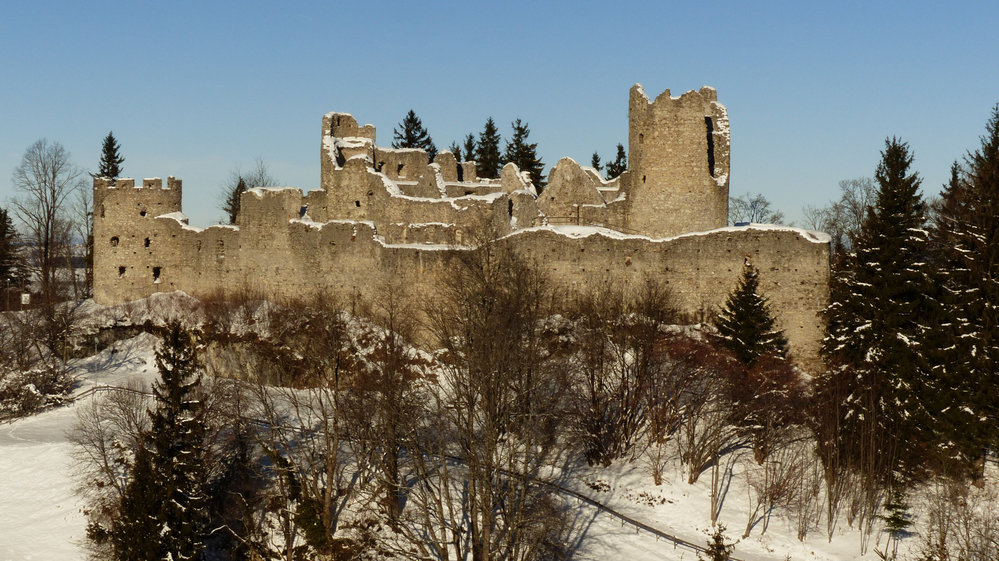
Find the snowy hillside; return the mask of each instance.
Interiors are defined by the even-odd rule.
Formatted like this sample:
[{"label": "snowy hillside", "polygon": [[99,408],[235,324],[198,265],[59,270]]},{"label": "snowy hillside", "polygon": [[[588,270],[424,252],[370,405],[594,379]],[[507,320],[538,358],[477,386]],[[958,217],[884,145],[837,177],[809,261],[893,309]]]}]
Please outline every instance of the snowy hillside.
[{"label": "snowy hillside", "polygon": [[[69,405],[0,426],[0,560],[73,560],[85,558],[84,539],[85,519],[74,491],[72,448],[65,435],[75,421],[78,410],[87,406],[91,397],[85,397]],[[695,485],[689,485],[677,466],[662,486],[655,486],[640,460],[617,463],[608,468],[583,467],[568,486],[632,519],[695,544],[703,545],[710,531],[709,514],[710,503],[709,478],[706,473]],[[578,524],[576,559],[695,560],[696,554],[635,526],[602,509],[581,502],[574,518]],[[820,530],[813,529],[803,543],[796,540],[796,522],[776,515],[762,538],[758,524],[749,538],[739,542],[733,555],[748,561],[778,559],[843,561],[876,558],[872,553],[860,556],[860,534],[840,523],[835,537],[830,544]],[[76,363],[77,396],[98,385],[120,385],[131,379],[149,383],[154,377],[153,353],[158,340],[145,334],[115,344],[113,348]],[[734,475],[726,491],[719,520],[728,526],[727,536],[733,540],[742,534],[748,516],[749,502],[741,471],[752,465],[751,454],[734,463]]]}]

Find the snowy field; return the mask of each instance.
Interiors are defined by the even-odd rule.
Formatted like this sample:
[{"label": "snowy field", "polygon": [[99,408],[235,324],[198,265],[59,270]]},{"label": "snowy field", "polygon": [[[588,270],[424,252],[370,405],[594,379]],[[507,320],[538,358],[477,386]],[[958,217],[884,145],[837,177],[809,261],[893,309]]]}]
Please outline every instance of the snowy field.
[{"label": "snowy field", "polygon": [[[0,426],[0,561],[85,559],[85,519],[74,490],[72,447],[66,434],[75,422],[78,409],[87,405],[89,397],[75,403]],[[678,467],[667,475],[667,482],[656,487],[640,462],[620,462],[608,468],[585,468],[569,487],[647,525],[702,546],[710,532],[709,514],[709,473],[704,473],[696,484],[689,485]],[[576,516],[579,527],[576,558],[588,560],[623,559],[631,561],[672,560],[696,560],[695,552],[678,547],[591,505],[580,504]],[[860,534],[841,523],[831,544],[821,530],[812,531],[804,542],[797,541],[794,522],[776,515],[762,538],[758,527],[735,547],[734,557],[748,561],[782,560],[809,561],[841,561],[877,559],[872,550],[878,539],[872,539],[869,554],[860,556]],[[130,380],[151,381],[155,376],[153,357],[157,339],[146,334],[116,344],[110,349],[75,364],[78,396],[94,385],[120,385]],[[749,503],[739,470],[744,468],[745,462],[735,464],[735,475],[725,495],[720,521],[728,527],[727,534],[731,541],[741,536],[746,525]]]}]

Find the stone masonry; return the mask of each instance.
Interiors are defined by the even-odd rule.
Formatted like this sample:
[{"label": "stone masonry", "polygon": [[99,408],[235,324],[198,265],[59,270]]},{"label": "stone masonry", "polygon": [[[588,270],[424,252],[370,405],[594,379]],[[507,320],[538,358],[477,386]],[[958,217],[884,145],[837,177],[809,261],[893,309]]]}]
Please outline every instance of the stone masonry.
[{"label": "stone masonry", "polygon": [[796,359],[807,368],[815,366],[823,327],[818,315],[828,301],[829,239],[825,234],[769,225],[727,228],[730,138],[727,111],[709,86],[673,98],[668,90],[651,102],[638,84],[631,89],[629,105],[629,169],[619,177],[607,181],[595,170],[563,157],[550,171],[548,185],[540,195],[527,174],[507,163],[498,179],[477,178],[475,162],[457,162],[451,152],[440,152],[431,164],[422,150],[377,147],[375,129],[342,112],[323,116],[320,158],[321,188],[306,193],[294,188],[255,187],[243,194],[237,224],[195,228],[181,212],[181,180],[144,179],[138,186],[132,179],[94,180],[94,299],[109,305],[145,297],[155,292],[181,290],[198,297],[243,288],[279,297],[293,297],[325,292],[374,297],[378,286],[390,279],[405,278],[418,294],[432,294],[454,255],[482,242],[485,233],[535,261],[549,273],[553,282],[567,289],[638,285],[651,275],[667,282],[684,311],[692,313],[717,311],[736,284],[746,262],[761,270],[761,289],[770,299]]}]

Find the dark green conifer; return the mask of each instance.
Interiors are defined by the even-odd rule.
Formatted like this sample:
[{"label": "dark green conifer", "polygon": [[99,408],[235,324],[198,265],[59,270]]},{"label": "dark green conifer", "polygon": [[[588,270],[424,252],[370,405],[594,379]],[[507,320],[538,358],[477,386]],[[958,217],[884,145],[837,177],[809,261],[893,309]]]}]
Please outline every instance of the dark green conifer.
[{"label": "dark green conifer", "polygon": [[115,179],[121,175],[122,170],[121,165],[125,160],[120,154],[120,146],[117,140],[113,137],[113,132],[109,132],[107,136],[104,138],[98,172],[94,176]]},{"label": "dark green conifer", "polygon": [[942,352],[934,359],[936,376],[942,380],[941,386],[952,390],[940,398],[939,419],[947,425],[941,427],[941,445],[953,444],[952,449],[942,448],[943,455],[960,456],[968,466],[981,457],[983,448],[999,444],[999,389],[995,365],[999,363],[999,228],[999,103],[993,109],[979,147],[967,154],[962,165],[953,164],[950,179],[943,191],[932,234],[942,279],[944,316],[938,325],[945,339],[937,346]]},{"label": "dark green conifer", "polygon": [[433,160],[437,153],[437,149],[430,135],[423,125],[421,120],[412,109],[411,109],[404,118],[399,128],[393,130],[393,139],[392,146],[395,148],[416,148],[424,150],[427,154],[429,162]]},{"label": "dark green conifer", "polygon": [[0,207],[0,289],[20,286],[24,276],[23,265],[18,251],[19,237],[9,213],[6,209]]},{"label": "dark green conifer", "polygon": [[[844,256],[833,276],[831,302],[827,311],[828,327],[822,350],[830,368],[819,382],[820,397],[827,388],[838,388],[837,395],[845,396],[845,402],[835,404],[842,412],[838,439],[853,462],[872,455],[872,445],[880,448],[878,469],[867,473],[882,485],[896,469],[908,474],[926,459],[925,446],[935,429],[925,407],[941,389],[930,371],[927,353],[936,346],[930,326],[940,317],[929,250],[924,203],[919,193],[920,177],[910,169],[913,158],[908,145],[895,137],[887,140],[876,173],[877,189],[875,205],[869,209],[853,247],[855,253]],[[896,442],[906,443],[894,458],[889,452]]]},{"label": "dark green conifer", "polygon": [[150,453],[144,445],[140,445],[131,468],[130,480],[126,487],[120,503],[118,515],[110,532],[110,542],[116,561],[160,561],[165,557],[166,551],[160,538],[163,523],[158,516],[163,507],[163,493],[162,482],[158,481],[153,470]]},{"label": "dark green conifer", "polygon": [[241,196],[248,188],[246,183],[242,176],[239,176],[236,186],[230,189],[226,195],[223,205],[223,211],[225,212],[230,224],[235,224],[239,213],[241,201]]},{"label": "dark green conifer", "polygon": [[593,152],[591,159],[591,165],[597,172],[601,172],[603,168],[600,158],[597,152]]},{"label": "dark green conifer", "polygon": [[164,551],[175,559],[197,559],[202,554],[205,529],[203,484],[205,480],[203,443],[204,435],[202,405],[196,393],[200,384],[199,366],[194,342],[188,332],[176,321],[168,326],[162,343],[155,356],[161,379],[153,386],[156,408],[150,411],[151,427],[147,437],[152,454],[151,461],[152,469],[160,490],[160,508],[158,517],[161,527],[159,534]]},{"label": "dark green conifer", "polygon": [[494,178],[498,177],[501,162],[500,149],[500,145],[501,137],[491,116],[486,122],[483,131],[479,136],[478,142],[476,148],[475,157],[477,165],[477,173],[479,177],[488,178]]},{"label": "dark green conifer", "polygon": [[619,143],[617,147],[616,157],[614,161],[606,163],[606,174],[608,179],[612,179],[619,176],[627,170],[627,157],[623,145]]},{"label": "dark green conifer", "polygon": [[530,133],[528,125],[517,118],[512,124],[513,135],[505,148],[504,161],[514,163],[522,171],[527,171],[530,175],[532,183],[539,189],[544,188],[544,181],[542,175],[544,165],[537,153],[537,143],[529,143],[527,139]]},{"label": "dark green conifer", "polygon": [[783,357],[787,355],[787,338],[777,326],[767,299],[759,294],[759,272],[751,265],[747,263],[737,286],[729,296],[715,323],[723,339],[723,344],[745,365],[752,366],[759,357],[768,354]]},{"label": "dark green conifer", "polygon": [[471,161],[475,160],[477,151],[477,143],[474,135],[470,133],[465,137],[463,144],[463,154],[465,158],[465,161]]}]

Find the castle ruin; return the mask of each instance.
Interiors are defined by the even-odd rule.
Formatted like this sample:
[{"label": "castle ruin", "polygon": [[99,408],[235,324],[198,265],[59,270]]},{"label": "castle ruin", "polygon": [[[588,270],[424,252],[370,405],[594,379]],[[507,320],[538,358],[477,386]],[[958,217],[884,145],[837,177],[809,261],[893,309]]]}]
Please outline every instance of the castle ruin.
[{"label": "castle ruin", "polygon": [[829,238],[823,234],[793,228],[762,225],[727,227],[730,141],[727,111],[709,86],[673,98],[668,89],[652,101],[638,84],[629,93],[628,170],[612,181],[566,157],[550,170],[548,185],[540,195],[527,174],[506,163],[498,179],[478,178],[474,162],[458,162],[449,151],[440,152],[430,165],[424,150],[378,147],[373,125],[360,126],[350,114],[333,112],[323,116],[320,156],[321,188],[305,193],[296,188],[254,187],[243,194],[236,224],[195,228],[182,213],[180,179],[154,180],[94,179],[94,299],[106,305],[142,298],[156,292],[182,290],[194,296],[244,288],[276,296],[293,297],[325,292],[374,297],[377,286],[391,278],[406,278],[418,293],[432,294],[452,255],[476,245],[484,229],[545,269],[556,284],[567,287],[636,286],[651,275],[668,284],[684,311],[695,313],[721,308],[748,261],[761,271],[761,290],[769,297],[795,357],[806,367],[815,365],[823,328],[818,315],[828,302]]}]

